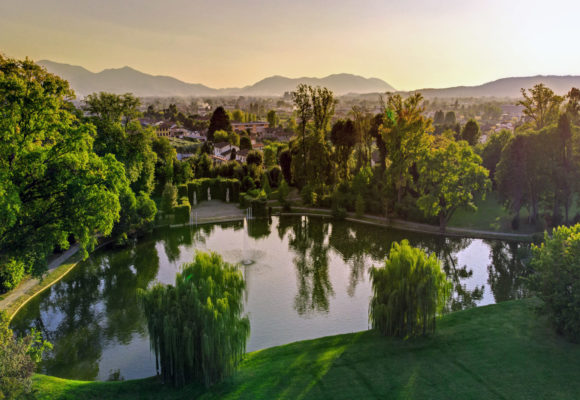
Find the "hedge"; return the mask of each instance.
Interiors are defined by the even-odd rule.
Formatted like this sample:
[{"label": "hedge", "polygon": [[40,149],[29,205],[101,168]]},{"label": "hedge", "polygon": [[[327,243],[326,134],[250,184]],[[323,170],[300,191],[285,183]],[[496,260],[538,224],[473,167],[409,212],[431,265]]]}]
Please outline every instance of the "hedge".
[{"label": "hedge", "polygon": [[187,191],[190,203],[193,204],[194,193],[196,193],[197,202],[208,200],[208,187],[210,190],[211,200],[219,200],[226,201],[227,190],[229,189],[229,202],[238,202],[239,200],[240,189],[241,185],[239,180],[235,179],[219,178],[200,178],[187,183]]},{"label": "hedge", "polygon": [[186,198],[188,195],[188,188],[186,184],[181,184],[177,186],[178,192],[178,197],[180,197],[180,198],[185,196]]},{"label": "hedge", "polygon": [[191,206],[189,201],[187,197],[181,197],[178,205],[173,208],[176,220],[181,223],[182,222],[184,223],[189,221],[191,210]]},{"label": "hedge", "polygon": [[262,216],[267,216],[267,197],[263,190],[261,191],[253,190],[246,193],[240,193],[240,206],[243,208],[252,208],[252,215],[257,217]]}]

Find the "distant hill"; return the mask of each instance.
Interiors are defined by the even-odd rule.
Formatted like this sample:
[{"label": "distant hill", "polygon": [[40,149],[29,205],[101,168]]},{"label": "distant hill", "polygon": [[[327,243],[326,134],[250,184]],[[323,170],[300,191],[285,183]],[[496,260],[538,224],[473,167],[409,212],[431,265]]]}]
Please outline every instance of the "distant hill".
[{"label": "distant hill", "polygon": [[274,96],[282,95],[285,92],[292,91],[301,83],[329,88],[336,94],[340,95],[352,93],[386,92],[395,90],[391,85],[377,78],[365,78],[357,75],[347,74],[336,74],[321,78],[304,77],[298,78],[289,78],[281,76],[274,76],[266,78],[252,85],[243,88],[239,91],[245,95]]},{"label": "distant hill", "polygon": [[171,77],[149,75],[128,67],[116,69],[107,69],[97,73],[93,73],[82,67],[42,60],[37,63],[53,73],[67,80],[78,96],[85,96],[90,93],[102,91],[122,94],[130,92],[140,97],[153,96],[207,96],[216,95],[220,92],[200,84],[186,83]]},{"label": "distant hill", "polygon": [[378,92],[395,91],[392,86],[377,78],[367,78],[350,74],[337,74],[328,76],[324,78],[288,78],[280,76],[275,76],[263,79],[255,84],[241,88],[213,89],[201,84],[187,83],[171,77],[149,75],[128,67],[116,69],[107,69],[97,73],[93,73],[82,67],[58,63],[46,60],[36,62],[46,68],[49,72],[54,73],[69,81],[72,87],[79,96],[84,96],[90,93],[101,91],[120,93],[130,92],[142,97],[151,96],[206,96],[229,95],[266,96],[282,96],[284,92],[294,90],[299,83],[304,83],[316,86],[323,86],[327,87],[337,94]]},{"label": "distant hill", "polygon": [[[216,89],[200,84],[187,83],[171,77],[146,74],[129,67],[109,69],[94,73],[82,67],[42,60],[37,62],[51,72],[57,74],[70,82],[71,86],[80,97],[91,93],[101,91],[120,93],[131,92],[140,97],[155,96],[163,97],[172,96],[216,96],[220,95],[271,96],[281,96],[286,92],[294,90],[300,82],[315,86],[323,86],[332,90],[336,95],[353,94],[373,94],[397,91],[390,85],[379,78],[366,78],[351,74],[336,74],[321,78],[306,77],[298,78],[289,78],[281,76],[268,77],[254,84],[241,88]],[[571,87],[580,87],[580,76],[539,76],[505,78],[475,86],[461,86],[446,88],[431,88],[417,89],[426,97],[456,98],[475,97],[520,98],[520,88],[530,88],[538,83],[543,83],[560,95],[566,94]]]},{"label": "distant hill", "polygon": [[517,98],[521,97],[521,88],[530,88],[539,83],[543,83],[557,94],[562,95],[566,94],[572,87],[580,88],[580,76],[561,76],[549,75],[545,76],[540,75],[529,77],[515,77],[499,79],[491,82],[476,86],[461,86],[437,89],[426,88],[417,90],[422,93],[425,97],[451,97],[455,98],[462,97],[480,97]]}]

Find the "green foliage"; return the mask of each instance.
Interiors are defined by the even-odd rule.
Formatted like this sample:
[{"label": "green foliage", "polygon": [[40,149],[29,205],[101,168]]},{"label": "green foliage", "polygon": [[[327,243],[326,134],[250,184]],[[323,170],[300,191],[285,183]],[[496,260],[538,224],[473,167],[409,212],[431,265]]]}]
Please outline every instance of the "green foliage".
[{"label": "green foliage", "polygon": [[518,104],[524,107],[523,113],[532,120],[534,121],[534,128],[539,130],[552,123],[556,122],[558,116],[560,104],[564,101],[563,97],[556,95],[551,89],[547,88],[544,84],[540,83],[527,91],[522,88],[521,91],[524,100],[519,101]]},{"label": "green foliage", "polygon": [[471,146],[475,146],[479,141],[480,135],[481,137],[481,132],[478,124],[476,120],[470,119],[465,125],[462,130],[460,136],[460,140],[464,140],[468,142]]},{"label": "green foliage", "polygon": [[190,216],[191,212],[191,206],[187,197],[181,197],[179,201],[179,204],[175,206],[173,210],[177,221],[181,222],[185,222],[189,221]]},{"label": "green foliage", "polygon": [[[335,101],[333,93],[326,88],[314,87],[300,83],[292,94],[293,101],[297,116],[300,120],[296,139],[291,144],[292,151],[291,168],[293,181],[297,186],[302,187],[306,184],[329,184],[334,175],[332,168],[331,153],[326,137],[330,121],[334,113]],[[281,164],[283,171],[285,167]]]},{"label": "green foliage", "polygon": [[232,179],[217,177],[219,178],[202,178],[196,179],[187,183],[189,200],[190,204],[193,204],[194,193],[196,193],[196,199],[198,203],[203,200],[207,200],[207,192],[209,187],[212,199],[217,199],[225,201],[229,189],[229,202],[238,202],[241,186],[240,181],[236,179]]},{"label": "green foliage", "polygon": [[9,321],[7,316],[4,312],[0,311],[0,399],[13,399],[28,398],[32,392],[32,383],[31,378],[36,369],[36,365],[41,359],[42,353],[46,350],[51,349],[52,345],[42,339],[41,334],[33,329],[30,334],[22,338],[16,338],[9,326]]},{"label": "green foliage", "polygon": [[207,133],[207,141],[214,142],[214,133],[219,130],[223,130],[227,132],[233,131],[232,129],[228,114],[222,106],[218,106],[214,111],[211,117],[210,122]]},{"label": "green foliage", "polygon": [[445,113],[441,110],[437,110],[439,111],[436,111],[434,116],[433,123],[436,125],[443,125],[445,122]]},{"label": "green foliage", "polygon": [[156,179],[162,188],[166,182],[173,180],[173,173],[174,165],[177,161],[176,150],[171,144],[168,138],[164,137],[156,137],[152,143],[152,148],[156,155],[155,173]]},{"label": "green foliage", "polygon": [[288,184],[287,184],[286,180],[282,180],[282,181],[279,186],[278,191],[278,199],[284,210],[285,209],[286,210],[290,208],[290,204],[288,200],[289,188]]},{"label": "green foliage", "polygon": [[340,173],[339,177],[343,180],[348,180],[349,174],[348,163],[355,145],[357,144],[357,139],[355,126],[352,120],[349,119],[345,120],[338,120],[333,126],[330,133],[330,138],[335,148],[335,154]]},{"label": "green foliage", "polygon": [[276,151],[276,147],[274,146],[269,145],[264,147],[263,151],[264,157],[264,165],[268,168],[275,166],[277,164],[276,155],[277,157]]},{"label": "green foliage", "polygon": [[251,139],[249,136],[241,136],[240,139],[239,144],[240,150],[252,150],[252,146]]},{"label": "green foliage", "polygon": [[531,263],[534,273],[530,279],[532,287],[544,302],[544,308],[555,325],[558,332],[577,342],[580,340],[580,223],[572,227],[563,226],[553,230],[551,236],[546,232],[544,236],[544,242],[539,246],[532,246],[533,257]]},{"label": "green foliage", "polygon": [[274,128],[276,127],[278,122],[278,118],[275,110],[269,110],[267,114],[267,120],[269,124],[269,128]]},{"label": "green foliage", "polygon": [[242,191],[246,192],[255,188],[256,186],[253,179],[249,176],[245,176],[242,181],[241,188]]},{"label": "green foliage", "polygon": [[456,116],[454,111],[448,111],[445,115],[444,121],[444,125],[454,125],[456,122]]},{"label": "green foliage", "polygon": [[179,387],[191,382],[203,383],[208,387],[222,380],[232,374],[245,353],[246,343],[250,331],[249,318],[241,316],[243,311],[245,282],[239,269],[234,265],[224,262],[218,254],[197,252],[192,263],[182,265],[181,270],[176,277],[175,286],[158,284],[149,289],[140,291],[139,296],[148,324],[151,346],[155,353],[158,367],[164,382]]},{"label": "green foliage", "polygon": [[423,116],[422,96],[418,93],[404,99],[398,94],[389,96],[386,107],[385,116],[379,130],[380,136],[385,145],[386,151],[391,162],[387,170],[387,179],[392,182],[397,193],[397,202],[401,202],[405,191],[412,183],[411,167],[424,157],[430,145],[428,133],[431,129],[430,121]]},{"label": "green foliage", "polygon": [[282,172],[280,167],[278,166],[274,166],[269,169],[268,172],[270,183],[272,187],[277,188],[283,178]]},{"label": "green foliage", "polygon": [[268,174],[265,171],[262,175],[260,182],[262,190],[265,192],[267,197],[269,197],[271,192],[272,192],[271,186],[270,186]]},{"label": "green foliage", "polygon": [[441,230],[445,229],[446,224],[457,209],[465,207],[477,211],[474,201],[477,193],[485,193],[490,188],[491,184],[488,178],[488,171],[481,166],[481,159],[465,141],[456,142],[451,139],[440,137],[437,145],[428,152],[425,158],[421,161],[420,168],[419,186],[420,196],[417,202],[418,207],[428,216],[439,216]]},{"label": "green foliage", "polygon": [[227,131],[223,130],[218,130],[214,132],[214,137],[213,141],[216,143],[225,142],[229,142],[229,134]]},{"label": "green foliage", "polygon": [[97,235],[109,236],[120,213],[120,195],[130,189],[123,165],[111,153],[101,157],[94,153],[93,146],[95,131],[94,126],[79,119],[77,111],[66,101],[74,95],[66,82],[42,69],[30,60],[21,61],[5,58],[0,55],[0,133],[0,269],[14,262],[25,264],[26,272],[39,276],[45,271],[47,257],[56,246],[67,247],[70,235],[81,244],[84,256],[95,245]]},{"label": "green foliage", "polygon": [[489,172],[490,177],[495,187],[495,174],[497,166],[501,158],[502,151],[505,146],[513,135],[512,131],[506,130],[501,130],[500,132],[494,133],[489,137],[486,143],[477,148],[482,160],[482,164]]},{"label": "green foliage", "polygon": [[309,205],[314,206],[317,204],[317,194],[314,186],[312,185],[307,185],[302,188],[300,195],[301,193],[302,200],[305,205]]},{"label": "green foliage", "polygon": [[169,182],[165,184],[162,195],[161,206],[164,211],[168,213],[172,211],[177,204],[177,198],[178,194],[177,189],[172,183]]},{"label": "green foliage", "polygon": [[435,254],[428,256],[421,249],[411,247],[407,239],[399,243],[394,242],[383,268],[372,267],[370,272],[373,289],[373,296],[370,303],[369,316],[372,327],[384,335],[404,338],[433,333],[435,330],[437,314],[441,312],[450,293],[450,286]]},{"label": "green foliage", "polygon": [[24,264],[20,261],[14,259],[10,259],[1,266],[0,271],[0,293],[9,291],[15,288],[20,282],[23,278],[25,274],[25,268]]},{"label": "green foliage", "polygon": [[279,155],[279,162],[282,172],[284,179],[289,185],[292,181],[292,174],[291,170],[292,160],[292,154],[290,149],[284,149]]},{"label": "green foliage", "polygon": [[248,154],[246,158],[247,165],[248,164],[252,164],[257,166],[261,166],[263,162],[263,157],[261,152],[256,150],[251,150]]},{"label": "green foliage", "polygon": [[187,197],[188,195],[188,188],[186,184],[179,184],[181,185],[177,185],[177,193],[180,198],[184,196]]}]

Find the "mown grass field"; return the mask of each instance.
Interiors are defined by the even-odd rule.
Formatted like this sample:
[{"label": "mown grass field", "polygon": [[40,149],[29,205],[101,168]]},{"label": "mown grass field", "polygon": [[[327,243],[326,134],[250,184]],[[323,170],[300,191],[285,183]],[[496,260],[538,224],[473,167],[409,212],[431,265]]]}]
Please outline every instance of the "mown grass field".
[{"label": "mown grass field", "polygon": [[454,313],[443,317],[439,322],[436,334],[430,337],[410,340],[387,339],[369,331],[295,343],[249,354],[234,377],[210,390],[194,385],[178,390],[164,387],[154,379],[122,382],[81,382],[36,375],[34,381],[38,399],[45,399],[328,399],[580,399],[580,345],[568,342],[554,333],[546,319],[535,311],[539,301],[532,299],[508,302]]}]

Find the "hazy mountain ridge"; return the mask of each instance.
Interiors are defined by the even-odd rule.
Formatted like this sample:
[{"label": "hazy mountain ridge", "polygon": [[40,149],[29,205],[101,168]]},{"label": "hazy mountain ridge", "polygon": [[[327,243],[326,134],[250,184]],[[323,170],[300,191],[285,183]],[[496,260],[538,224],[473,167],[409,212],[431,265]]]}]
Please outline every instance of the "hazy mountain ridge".
[{"label": "hazy mountain ridge", "polygon": [[106,69],[100,72],[94,73],[82,67],[58,63],[46,60],[36,62],[46,68],[49,72],[54,73],[69,81],[78,96],[84,96],[90,93],[101,91],[120,93],[130,92],[142,97],[151,96],[207,96],[230,95],[267,96],[281,96],[285,92],[294,90],[299,83],[304,83],[316,86],[326,86],[337,94],[379,92],[394,91],[393,87],[387,83],[377,78],[367,78],[350,74],[336,74],[321,78],[304,77],[300,78],[290,78],[279,76],[268,77],[254,84],[240,88],[214,89],[201,84],[187,83],[168,76],[157,76],[146,74],[129,67],[114,69]]},{"label": "hazy mountain ridge", "polygon": [[506,97],[513,98],[517,98],[521,97],[521,88],[528,89],[539,83],[543,83],[557,94],[564,95],[573,87],[580,87],[580,76],[572,75],[563,76],[551,75],[537,75],[526,77],[515,77],[503,78],[480,85],[472,86],[459,86],[455,87],[434,89],[435,88],[427,88],[415,90],[427,97],[495,97],[502,98]]},{"label": "hazy mountain ridge", "polygon": [[[281,96],[286,92],[294,90],[299,83],[329,87],[336,95],[352,94],[371,94],[397,91],[390,85],[379,78],[367,78],[351,74],[335,74],[322,78],[307,77],[291,78],[276,75],[261,80],[252,85],[239,88],[214,89],[202,84],[187,83],[168,76],[155,76],[141,72],[129,67],[114,69],[106,69],[96,74],[82,67],[42,60],[37,62],[51,72],[57,74],[70,82],[71,86],[80,97],[94,92],[103,91],[117,93],[131,92],[140,97],[155,96],[163,97],[174,96],[225,96],[229,95],[262,96]],[[580,87],[580,76],[574,75],[563,76],[549,75],[537,75],[539,76],[503,78],[480,85],[443,88],[426,88],[415,90],[420,92],[426,97],[456,98],[461,97],[478,97],[517,98],[521,97],[521,88],[530,88],[538,83],[543,83],[560,95],[564,95],[573,87]]]}]

